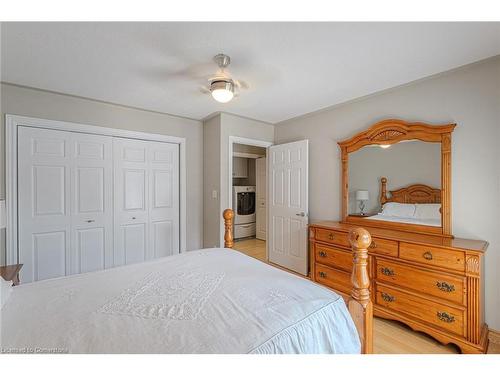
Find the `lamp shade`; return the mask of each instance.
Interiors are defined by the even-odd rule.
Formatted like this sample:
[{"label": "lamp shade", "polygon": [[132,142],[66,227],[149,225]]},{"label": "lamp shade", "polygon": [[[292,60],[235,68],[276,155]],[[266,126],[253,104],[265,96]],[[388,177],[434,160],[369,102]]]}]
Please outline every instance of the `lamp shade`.
[{"label": "lamp shade", "polygon": [[369,200],[369,192],[365,190],[360,190],[356,191],[356,200],[361,201],[365,201]]},{"label": "lamp shade", "polygon": [[0,200],[0,229],[6,227],[6,211],[5,200]]}]

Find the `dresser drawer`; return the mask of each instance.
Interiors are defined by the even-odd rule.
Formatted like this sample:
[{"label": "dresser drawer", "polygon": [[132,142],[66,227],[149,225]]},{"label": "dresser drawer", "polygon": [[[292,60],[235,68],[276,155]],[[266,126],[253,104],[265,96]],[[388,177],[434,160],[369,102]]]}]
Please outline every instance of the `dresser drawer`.
[{"label": "dresser drawer", "polygon": [[398,256],[398,250],[399,246],[397,241],[382,239],[374,237],[373,236],[371,244],[369,248],[369,251],[374,253],[384,255],[388,255],[396,257]]},{"label": "dresser drawer", "polygon": [[464,271],[464,265],[465,257],[463,252],[438,248],[436,248],[429,246],[413,244],[401,242],[400,245],[400,258],[417,262],[424,264],[451,269],[459,271]]},{"label": "dresser drawer", "polygon": [[465,305],[465,293],[464,278],[448,275],[444,273],[421,270],[416,268],[381,259],[377,259],[376,279],[379,281],[388,282],[429,295],[441,298],[458,304]]},{"label": "dresser drawer", "polygon": [[329,287],[335,290],[348,294],[350,294],[352,289],[351,280],[351,273],[334,269],[329,267],[324,266],[320,264],[316,263],[315,266],[315,281],[319,283]]},{"label": "dresser drawer", "polygon": [[376,303],[380,305],[393,310],[416,318],[442,328],[446,330],[462,336],[464,335],[464,324],[465,310],[454,308],[431,301],[381,285],[377,284]]},{"label": "dresser drawer", "polygon": [[336,249],[325,245],[315,244],[315,258],[316,262],[329,266],[331,266],[342,269],[348,272],[352,272],[353,260],[353,255],[351,251]]},{"label": "dresser drawer", "polygon": [[348,238],[347,233],[343,232],[325,229],[319,228],[315,228],[315,239],[319,241],[330,242],[328,243],[336,244],[341,246],[350,247],[350,244]]}]

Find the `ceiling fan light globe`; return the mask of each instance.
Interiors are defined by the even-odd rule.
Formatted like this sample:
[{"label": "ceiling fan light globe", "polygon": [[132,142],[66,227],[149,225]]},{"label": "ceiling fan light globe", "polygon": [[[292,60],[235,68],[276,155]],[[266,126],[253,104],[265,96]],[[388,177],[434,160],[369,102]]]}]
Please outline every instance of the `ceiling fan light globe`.
[{"label": "ceiling fan light globe", "polygon": [[213,99],[221,103],[226,103],[232,100],[234,96],[234,87],[232,82],[222,81],[216,81],[211,84],[211,92]]},{"label": "ceiling fan light globe", "polygon": [[234,96],[233,92],[229,90],[223,89],[217,89],[212,91],[212,97],[217,101],[221,103],[226,103],[230,101],[231,101]]}]

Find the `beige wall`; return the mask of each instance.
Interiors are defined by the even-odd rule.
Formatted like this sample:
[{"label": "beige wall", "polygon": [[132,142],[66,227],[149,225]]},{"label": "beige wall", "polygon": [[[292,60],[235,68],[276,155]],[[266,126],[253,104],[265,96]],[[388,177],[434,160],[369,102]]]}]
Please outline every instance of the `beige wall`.
[{"label": "beige wall", "polygon": [[385,176],[388,180],[387,187],[388,191],[398,189],[415,183],[424,184],[439,189],[441,185],[441,151],[440,144],[420,141],[413,142],[402,142],[385,149],[378,147],[364,147],[349,155],[349,213],[359,213],[359,203],[355,199],[355,192],[360,189],[369,191],[369,201],[365,203],[365,212],[377,212],[381,209],[379,200],[380,192],[380,178]]},{"label": "beige wall", "polygon": [[[187,249],[196,249],[202,247],[203,231],[203,128],[201,122],[174,116],[109,104],[91,100],[15,86],[2,83],[0,87],[1,93],[1,114],[0,171],[0,198],[5,198],[5,137],[4,114],[13,114],[46,119],[64,121],[137,131],[182,137],[186,138],[187,190]],[[2,237],[1,251],[3,252],[0,259],[5,260],[5,244]]]},{"label": "beige wall", "polygon": [[[230,136],[234,136],[269,142],[273,142],[274,138],[274,126],[267,123],[224,113],[221,113],[205,122],[205,126],[214,126],[214,124],[218,124],[220,131],[219,143],[214,137],[210,137],[210,141],[205,143],[205,148],[204,153],[206,157],[212,153],[219,153],[220,161],[218,170],[210,170],[210,173],[219,173],[219,181],[217,190],[218,196],[219,210],[214,209],[212,204],[205,204],[205,208],[211,207],[210,211],[205,211],[204,232],[204,247],[216,247],[223,244],[223,225],[221,217],[223,210],[228,207],[231,196],[231,192],[229,188],[229,177],[231,172],[229,170],[229,140]],[[205,196],[211,199],[213,186],[210,187],[205,185]],[[219,228],[218,234],[213,232],[214,226]]]},{"label": "beige wall", "polygon": [[353,135],[381,119],[396,118],[434,123],[445,123],[454,122],[458,124],[453,135],[452,152],[452,203],[453,233],[459,237],[486,239],[491,243],[486,255],[486,319],[491,328],[500,330],[500,281],[498,269],[500,261],[500,169],[500,57],[496,57],[470,66],[326,110],[278,124],[275,128],[276,143],[305,139],[310,139],[310,217],[312,221],[322,219],[340,219],[340,163],[337,142]]},{"label": "beige wall", "polygon": [[[220,222],[219,213],[220,201],[219,197],[220,187],[220,134],[221,128],[220,126],[221,120],[220,116],[216,116],[204,122],[204,158],[203,162],[204,172],[204,231],[203,229],[204,236],[203,247],[219,247],[219,228]],[[215,197],[211,194],[215,191]]]}]

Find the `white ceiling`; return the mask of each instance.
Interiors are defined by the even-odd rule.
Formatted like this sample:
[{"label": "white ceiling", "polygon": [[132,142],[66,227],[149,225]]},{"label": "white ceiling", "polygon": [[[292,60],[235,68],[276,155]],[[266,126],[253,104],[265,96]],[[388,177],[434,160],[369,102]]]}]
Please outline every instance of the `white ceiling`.
[{"label": "white ceiling", "polygon": [[[198,119],[219,110],[274,123],[441,72],[492,56],[500,54],[500,23],[3,23],[1,33],[1,81],[65,93]],[[219,104],[198,89],[206,83],[205,77],[215,72],[216,65],[210,59],[219,52],[229,54],[233,60],[229,70],[234,78],[249,82],[250,88],[229,104]]]}]

